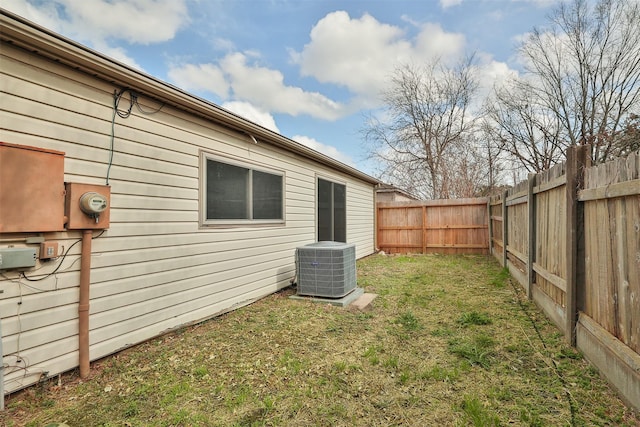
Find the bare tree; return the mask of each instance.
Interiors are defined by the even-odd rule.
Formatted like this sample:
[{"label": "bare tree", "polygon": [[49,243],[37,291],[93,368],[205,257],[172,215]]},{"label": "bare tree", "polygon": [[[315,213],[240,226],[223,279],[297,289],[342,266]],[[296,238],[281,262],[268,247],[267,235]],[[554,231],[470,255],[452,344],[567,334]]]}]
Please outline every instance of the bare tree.
[{"label": "bare tree", "polygon": [[466,140],[466,136],[473,131],[474,124],[468,110],[477,86],[472,70],[472,57],[455,67],[445,67],[441,62],[436,61],[423,67],[406,65],[397,69],[392,78],[390,88],[382,96],[386,108],[384,120],[371,119],[364,131],[365,140],[373,145],[372,156],[380,162],[380,171],[384,179],[417,195],[429,199],[460,197],[455,183],[458,169],[452,169],[455,157],[466,151],[460,148]]},{"label": "bare tree", "polygon": [[484,166],[485,175],[475,196],[484,196],[491,195],[503,187],[504,175],[506,169],[506,165],[509,161],[508,156],[510,155],[503,148],[504,143],[500,139],[496,137],[494,125],[485,113],[479,118],[479,131],[477,135],[478,144],[480,148],[479,152],[482,159],[481,162]]},{"label": "bare tree", "polygon": [[633,152],[640,150],[640,115],[635,114],[631,114],[625,122],[621,131],[612,136],[612,143],[614,150],[614,154],[618,157],[623,157],[628,155]]},{"label": "bare tree", "polygon": [[493,141],[494,149],[506,153],[528,172],[538,172],[547,169],[556,163],[562,161],[567,142],[562,138],[561,132],[562,126],[559,117],[539,102],[529,83],[523,79],[511,81],[504,86],[495,89],[493,97],[486,101],[483,129],[488,138]]},{"label": "bare tree", "polygon": [[563,3],[554,11],[548,30],[534,29],[523,42],[519,50],[526,62],[527,71],[532,75],[528,89],[538,105],[557,117],[560,128],[560,136],[570,145],[592,143],[592,157],[594,161],[604,161],[612,155],[616,149],[612,135],[617,134],[628,116],[639,108],[640,96],[640,2],[633,0],[573,0],[569,3]]},{"label": "bare tree", "polygon": [[487,147],[483,139],[477,138],[480,134],[476,132],[466,136],[462,139],[461,143],[455,144],[455,154],[445,159],[447,172],[444,176],[445,182],[450,194],[452,194],[459,198],[476,197],[484,193],[489,193],[495,186],[495,179],[498,168],[496,158],[492,157],[492,152],[485,151]]}]

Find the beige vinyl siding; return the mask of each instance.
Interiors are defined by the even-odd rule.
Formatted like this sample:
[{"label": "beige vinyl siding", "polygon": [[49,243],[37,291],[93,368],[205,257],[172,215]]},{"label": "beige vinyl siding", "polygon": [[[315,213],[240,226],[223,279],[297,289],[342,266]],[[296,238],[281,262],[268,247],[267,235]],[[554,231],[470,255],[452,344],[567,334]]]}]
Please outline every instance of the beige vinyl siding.
[{"label": "beige vinyl siding", "polygon": [[369,255],[375,251],[374,242],[375,218],[373,214],[375,208],[374,189],[369,185],[365,185],[362,183],[354,182],[348,187],[347,194],[348,203],[347,210],[347,237],[349,242],[356,244],[356,255],[358,258]]},{"label": "beige vinyl siding", "polygon": [[[347,240],[356,244],[358,258],[373,253],[374,213],[373,185],[263,141],[254,144],[247,135],[166,105],[157,114],[145,115],[133,108],[130,118],[116,117],[114,155],[110,174],[111,196],[111,223],[109,229],[92,241],[90,301],[90,359],[94,360],[186,324],[202,320],[246,304],[290,284],[295,273],[294,248],[316,241],[316,176],[321,175],[347,184]],[[0,141],[65,151],[65,181],[104,184],[108,166],[113,94],[119,87],[3,43],[0,53]],[[39,282],[28,282],[11,270],[0,278],[0,314],[2,323],[5,393],[33,384],[45,370],[51,376],[78,366],[78,290],[81,243],[71,248],[57,274]],[[228,228],[206,228],[199,225],[199,155],[201,150],[251,164],[265,165],[285,172],[285,224]],[[57,241],[64,252],[82,236],[80,231],[45,233],[46,240]],[[25,272],[32,278],[52,271],[61,259],[38,264],[36,269]],[[156,109],[160,104],[139,94],[146,112]]]}]

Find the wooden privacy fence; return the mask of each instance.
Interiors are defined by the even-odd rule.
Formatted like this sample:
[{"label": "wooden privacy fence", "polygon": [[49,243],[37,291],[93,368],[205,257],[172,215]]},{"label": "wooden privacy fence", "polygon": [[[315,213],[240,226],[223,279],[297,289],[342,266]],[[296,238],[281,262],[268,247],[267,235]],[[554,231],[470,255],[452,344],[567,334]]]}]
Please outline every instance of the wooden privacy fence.
[{"label": "wooden privacy fence", "polygon": [[388,253],[407,253],[488,254],[489,248],[488,239],[487,198],[469,199],[399,202],[377,202],[377,247]]},{"label": "wooden privacy fence", "polygon": [[564,333],[570,343],[576,346],[593,363],[632,406],[640,410],[640,150],[626,158],[591,167],[588,160],[589,146],[581,146],[568,149],[566,162],[541,173],[531,174],[527,180],[489,201],[490,251],[525,289],[528,296],[536,302]]}]

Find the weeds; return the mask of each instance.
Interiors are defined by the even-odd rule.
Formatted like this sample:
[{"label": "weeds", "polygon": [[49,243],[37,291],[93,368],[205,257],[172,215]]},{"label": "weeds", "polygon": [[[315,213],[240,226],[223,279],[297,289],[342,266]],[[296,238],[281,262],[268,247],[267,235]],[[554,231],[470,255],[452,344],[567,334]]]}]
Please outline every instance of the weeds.
[{"label": "weeds", "polygon": [[369,346],[365,352],[364,351],[363,357],[367,358],[371,365],[375,365],[379,364],[379,353],[381,349],[381,347],[377,346]]},{"label": "weeds", "polygon": [[495,345],[495,341],[491,338],[485,335],[478,335],[472,337],[459,340],[451,340],[449,343],[449,351],[454,354],[466,360],[472,365],[476,365],[486,369],[490,366],[493,353],[493,349]]},{"label": "weeds", "polygon": [[411,311],[407,311],[399,316],[395,322],[402,325],[405,331],[415,331],[421,328],[418,320],[415,316]]},{"label": "weeds", "polygon": [[475,397],[464,396],[465,397],[460,406],[466,417],[475,427],[496,427],[500,425],[500,420],[498,416],[485,408],[479,400]]},{"label": "weeds", "polygon": [[490,317],[485,313],[475,311],[464,313],[458,318],[457,323],[463,326],[476,325],[487,325],[492,323]]},{"label": "weeds", "polygon": [[458,379],[460,374],[458,368],[449,369],[439,366],[435,366],[423,372],[419,376],[420,379],[426,380],[443,381],[448,382],[452,382]]},{"label": "weeds", "polygon": [[494,276],[489,283],[493,286],[497,288],[504,288],[506,285],[508,279],[509,281],[510,275],[509,270],[506,268],[502,268],[499,273]]},{"label": "weeds", "polygon": [[390,356],[384,360],[383,365],[386,368],[391,370],[395,370],[398,368],[399,364],[399,360],[397,356]]}]

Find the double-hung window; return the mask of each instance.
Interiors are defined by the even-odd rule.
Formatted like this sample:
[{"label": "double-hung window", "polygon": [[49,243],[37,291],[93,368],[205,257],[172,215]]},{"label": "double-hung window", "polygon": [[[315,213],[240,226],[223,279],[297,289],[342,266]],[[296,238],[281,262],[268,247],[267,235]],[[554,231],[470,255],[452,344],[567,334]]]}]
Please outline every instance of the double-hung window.
[{"label": "double-hung window", "polygon": [[208,155],[203,154],[202,162],[204,170],[204,178],[202,194],[202,211],[203,225],[237,225],[260,224],[275,224],[284,222],[284,173],[248,164],[244,164]]},{"label": "double-hung window", "polygon": [[331,241],[346,242],[346,185],[320,178],[317,179],[317,233],[318,241]]}]

